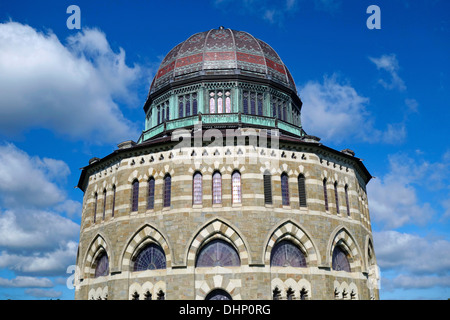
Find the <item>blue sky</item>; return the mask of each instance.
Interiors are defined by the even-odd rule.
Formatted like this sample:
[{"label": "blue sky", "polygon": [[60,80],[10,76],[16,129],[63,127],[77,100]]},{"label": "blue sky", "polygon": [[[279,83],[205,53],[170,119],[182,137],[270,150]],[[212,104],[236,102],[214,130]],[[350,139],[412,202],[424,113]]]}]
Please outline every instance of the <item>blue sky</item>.
[{"label": "blue sky", "polygon": [[[321,137],[323,143],[338,150],[349,148],[355,151],[375,178],[367,185],[377,261],[381,271],[381,299],[450,299],[450,153],[449,137],[450,67],[450,2],[442,0],[424,1],[393,0],[389,1],[301,0],[274,1],[254,0],[180,1],[121,0],[72,1],[34,1],[16,0],[0,2],[0,299],[73,299],[74,291],[67,288],[67,268],[75,263],[83,193],[76,188],[81,167],[87,165],[90,158],[107,156],[122,140],[137,139],[144,126],[143,107],[151,81],[162,59],[170,49],[193,34],[221,26],[246,31],[268,43],[277,51],[292,73],[303,103],[302,124],[307,133]],[[73,3],[81,8],[81,30],[68,29],[66,8]],[[377,4],[381,10],[381,29],[369,30],[366,25],[368,5]]]}]

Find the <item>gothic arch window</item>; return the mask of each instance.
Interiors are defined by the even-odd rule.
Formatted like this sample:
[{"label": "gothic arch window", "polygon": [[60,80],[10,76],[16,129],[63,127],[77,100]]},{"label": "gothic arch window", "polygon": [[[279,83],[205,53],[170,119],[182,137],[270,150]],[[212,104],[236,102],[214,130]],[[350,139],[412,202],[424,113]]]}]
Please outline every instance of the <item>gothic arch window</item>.
[{"label": "gothic arch window", "polygon": [[333,251],[332,258],[332,269],[336,271],[343,271],[350,272],[351,270],[349,261],[345,252],[341,247],[337,246],[336,246]]},{"label": "gothic arch window", "polygon": [[164,178],[164,190],[163,197],[164,207],[170,207],[171,201],[171,178],[170,174],[166,174],[166,175]]},{"label": "gothic arch window", "polygon": [[103,212],[102,219],[105,220],[106,210],[106,189],[104,189],[103,192]]},{"label": "gothic arch window", "polygon": [[148,245],[140,251],[134,261],[134,265],[133,270],[136,271],[152,270],[161,269],[166,269],[166,258],[164,252],[161,247],[153,243]]},{"label": "gothic arch window", "polygon": [[234,171],[232,175],[232,203],[235,204],[241,203],[241,173],[240,175],[239,171]]},{"label": "gothic arch window", "polygon": [[212,290],[206,297],[205,300],[232,300],[231,296],[224,290],[220,289],[214,289],[216,290]]},{"label": "gothic arch window", "polygon": [[116,194],[116,187],[117,186],[113,185],[113,190],[112,205],[112,217],[114,217],[115,206]]},{"label": "gothic arch window", "polygon": [[95,270],[94,277],[96,278],[101,276],[105,276],[109,274],[109,260],[107,255],[106,252],[103,251],[96,259],[95,266]]},{"label": "gothic arch window", "polygon": [[348,197],[348,185],[346,184],[344,188],[345,193],[346,207],[348,216],[350,216],[349,198]]},{"label": "gothic arch window", "polygon": [[198,255],[196,263],[196,267],[209,267],[222,266],[220,267],[239,266],[240,264],[240,259],[238,253],[233,246],[224,240],[217,239],[211,241],[204,246],[200,251]]},{"label": "gothic arch window", "polygon": [[288,175],[285,173],[284,172],[281,176],[281,182],[282,200],[282,204],[287,206],[290,204],[289,195],[289,190]]},{"label": "gothic arch window", "polygon": [[271,175],[270,173],[267,169],[264,173],[263,178],[264,197],[265,204],[272,204],[272,194]]},{"label": "gothic arch window", "polygon": [[94,196],[94,212],[93,221],[95,224],[96,220],[97,208],[98,197],[98,193],[96,192]]},{"label": "gothic arch window", "polygon": [[323,181],[323,188],[324,198],[325,210],[327,211],[329,210],[328,203],[327,186],[327,181],[326,177]]},{"label": "gothic arch window", "polygon": [[212,182],[212,188],[213,204],[220,204],[222,199],[222,177],[220,173],[220,172],[217,171],[213,173]]},{"label": "gothic arch window", "polygon": [[202,204],[202,195],[203,191],[202,184],[202,175],[200,172],[196,172],[193,177],[193,204]]},{"label": "gothic arch window", "polygon": [[300,174],[298,177],[298,183],[299,201],[300,207],[307,207],[306,192],[305,182],[305,178],[303,174]]},{"label": "gothic arch window", "polygon": [[132,184],[132,196],[131,203],[132,201],[131,209],[132,211],[136,211],[138,210],[139,192],[139,181],[136,179],[135,179]]},{"label": "gothic arch window", "polygon": [[337,180],[334,184],[335,201],[336,205],[336,210],[338,214],[340,213],[339,204],[338,190],[337,187],[338,185]]},{"label": "gothic arch window", "polygon": [[147,209],[154,209],[155,191],[155,179],[152,177],[150,177],[148,181],[148,186],[147,205]]},{"label": "gothic arch window", "polygon": [[286,267],[288,266],[293,267],[306,267],[306,260],[305,256],[301,250],[295,244],[288,240],[282,240],[276,244],[272,250],[271,255],[271,266],[275,266]]},{"label": "gothic arch window", "polygon": [[212,113],[231,113],[231,95],[230,90],[219,90],[215,91],[210,91],[209,96],[209,112]]}]

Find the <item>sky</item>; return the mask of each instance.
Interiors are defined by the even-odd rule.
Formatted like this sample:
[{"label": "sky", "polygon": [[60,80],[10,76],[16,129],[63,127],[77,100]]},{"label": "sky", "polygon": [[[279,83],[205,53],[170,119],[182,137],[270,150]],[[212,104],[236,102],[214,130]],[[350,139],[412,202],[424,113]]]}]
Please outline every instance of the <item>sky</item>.
[{"label": "sky", "polygon": [[[144,105],[151,81],[160,63],[169,50],[193,34],[221,26],[247,32],[271,45],[292,73],[302,102],[302,126],[308,134],[320,137],[322,143],[337,150],[352,148],[374,177],[367,186],[375,252],[381,276],[380,299],[450,299],[450,111],[450,2],[443,0],[288,0],[284,1],[250,0],[183,1],[121,0],[69,1],[1,0],[0,5],[0,299],[74,299],[74,291],[70,286],[78,244],[83,192],[76,188],[82,167],[93,157],[103,158],[117,148],[117,144],[126,140],[137,140],[144,127]],[[71,4],[80,7],[80,29],[69,28],[73,11],[66,11]],[[373,12],[367,10],[370,5],[378,5],[380,29],[368,28]]]}]

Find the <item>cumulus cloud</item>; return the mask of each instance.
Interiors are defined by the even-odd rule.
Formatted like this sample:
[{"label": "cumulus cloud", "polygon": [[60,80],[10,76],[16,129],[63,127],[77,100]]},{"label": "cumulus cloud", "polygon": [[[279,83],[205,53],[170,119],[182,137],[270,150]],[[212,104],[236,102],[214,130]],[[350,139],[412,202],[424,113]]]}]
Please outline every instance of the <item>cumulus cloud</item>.
[{"label": "cumulus cloud", "polygon": [[379,79],[379,83],[385,88],[390,90],[395,89],[402,91],[406,90],[406,86],[404,82],[401,78],[398,73],[399,69],[399,64],[397,58],[395,54],[388,54],[390,55],[385,54],[378,58],[370,57],[369,58],[376,66],[378,70],[382,70],[388,73],[390,79],[387,81],[383,79]]},{"label": "cumulus cloud", "polygon": [[387,128],[383,130],[375,128],[374,118],[367,109],[369,98],[362,96],[348,83],[339,80],[337,76],[334,75],[330,77],[325,76],[322,83],[315,81],[309,81],[303,86],[298,88],[303,103],[302,116],[302,122],[305,130],[310,134],[318,136],[324,139],[336,142],[342,142],[348,139],[369,142],[379,142],[391,144],[401,143],[406,138],[406,129],[404,124],[387,124]]},{"label": "cumulus cloud", "polygon": [[138,131],[134,124],[125,118],[117,103],[134,101],[135,96],[130,89],[141,74],[139,66],[126,66],[124,49],[120,49],[118,53],[114,52],[107,41],[105,34],[98,30],[85,28],[79,33],[68,38],[66,46],[52,32],[42,33],[29,26],[14,22],[0,23],[0,134],[13,136],[34,128],[45,128],[72,139],[79,139],[95,143],[105,143],[121,141],[133,135],[138,137]]},{"label": "cumulus cloud", "polygon": [[17,288],[32,287],[53,287],[53,283],[50,279],[46,278],[40,278],[25,276],[19,276],[17,277],[12,279],[0,278],[0,287],[13,287]]}]

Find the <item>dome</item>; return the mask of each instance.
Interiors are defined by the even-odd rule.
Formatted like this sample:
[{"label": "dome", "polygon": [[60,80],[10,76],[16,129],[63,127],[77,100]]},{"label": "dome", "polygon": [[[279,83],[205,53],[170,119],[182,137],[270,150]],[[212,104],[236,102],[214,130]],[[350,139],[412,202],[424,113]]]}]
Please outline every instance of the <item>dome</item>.
[{"label": "dome", "polygon": [[249,33],[220,27],[220,28],[194,34],[173,48],[164,58],[154,78],[150,88],[150,94],[157,91],[169,83],[197,76],[237,74],[242,74],[253,77],[272,80],[296,92],[295,83],[290,73],[275,50],[265,42],[254,37]]}]

